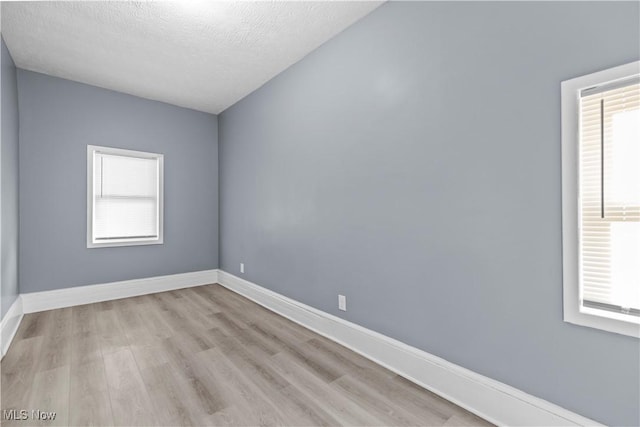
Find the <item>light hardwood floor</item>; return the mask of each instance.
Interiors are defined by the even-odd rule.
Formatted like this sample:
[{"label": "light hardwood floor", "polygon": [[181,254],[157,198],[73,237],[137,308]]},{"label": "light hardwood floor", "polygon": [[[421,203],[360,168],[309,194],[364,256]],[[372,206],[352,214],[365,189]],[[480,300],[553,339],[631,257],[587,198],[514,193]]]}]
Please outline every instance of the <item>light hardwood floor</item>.
[{"label": "light hardwood floor", "polygon": [[77,426],[100,425],[140,426],[145,425],[253,425],[328,426],[341,425],[380,426],[384,425],[485,426],[490,424],[349,350],[306,329],[218,285],[207,285],[198,287],[26,315],[7,354],[1,363],[2,409],[32,410],[53,411],[57,413],[54,421],[2,421],[2,425],[72,425]]}]

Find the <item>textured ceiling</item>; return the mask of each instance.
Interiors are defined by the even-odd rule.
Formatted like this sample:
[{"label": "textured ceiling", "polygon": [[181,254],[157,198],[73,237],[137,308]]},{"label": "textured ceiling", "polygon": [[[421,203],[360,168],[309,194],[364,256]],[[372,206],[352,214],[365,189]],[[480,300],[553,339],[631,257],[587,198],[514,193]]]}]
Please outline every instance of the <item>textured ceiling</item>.
[{"label": "textured ceiling", "polygon": [[382,2],[248,2],[187,0],[170,2],[2,2],[2,34],[18,67],[198,110],[217,114],[233,104],[378,6]]}]

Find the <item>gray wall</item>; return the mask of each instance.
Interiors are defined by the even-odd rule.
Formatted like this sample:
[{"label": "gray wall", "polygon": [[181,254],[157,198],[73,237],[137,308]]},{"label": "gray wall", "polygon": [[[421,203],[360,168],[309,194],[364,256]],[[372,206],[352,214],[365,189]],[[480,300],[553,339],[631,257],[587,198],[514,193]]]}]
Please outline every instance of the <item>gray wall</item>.
[{"label": "gray wall", "polygon": [[[211,115],[23,70],[18,70],[20,127],[20,280],[22,293],[217,268],[218,252],[218,170],[217,116]],[[86,249],[86,148],[88,144],[164,153],[165,190],[164,245]]]},{"label": "gray wall", "polygon": [[1,48],[1,126],[0,156],[1,160],[0,173],[0,200],[0,237],[0,285],[1,291],[0,318],[3,318],[18,295],[18,188],[18,140],[19,136],[18,103],[16,68],[3,39],[0,40]]},{"label": "gray wall", "polygon": [[[414,346],[602,422],[618,425],[640,425],[639,340],[562,322],[560,81],[639,59],[639,3],[397,2],[386,4],[220,115],[221,268],[239,275],[239,262],[245,262],[246,279]],[[337,311],[337,293],[347,295],[348,313]]]}]

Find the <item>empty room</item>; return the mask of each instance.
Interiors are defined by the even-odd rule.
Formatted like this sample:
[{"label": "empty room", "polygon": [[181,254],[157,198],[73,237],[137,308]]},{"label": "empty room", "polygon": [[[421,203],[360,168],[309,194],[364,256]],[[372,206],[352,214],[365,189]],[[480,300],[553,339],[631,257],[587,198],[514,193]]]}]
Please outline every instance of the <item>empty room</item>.
[{"label": "empty room", "polygon": [[0,281],[1,297],[0,425],[9,426],[640,426],[640,1],[238,1],[1,1]]}]

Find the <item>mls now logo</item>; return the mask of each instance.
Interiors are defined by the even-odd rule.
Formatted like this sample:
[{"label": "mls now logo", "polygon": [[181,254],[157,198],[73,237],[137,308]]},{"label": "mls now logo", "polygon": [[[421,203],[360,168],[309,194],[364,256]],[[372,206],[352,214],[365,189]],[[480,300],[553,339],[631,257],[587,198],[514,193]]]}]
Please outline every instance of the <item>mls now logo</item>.
[{"label": "mls now logo", "polygon": [[3,410],[3,420],[16,420],[18,421],[31,419],[35,420],[44,421],[51,421],[55,420],[56,416],[56,412],[50,411],[33,410],[29,412],[30,411],[24,410],[13,409],[11,410]]}]

